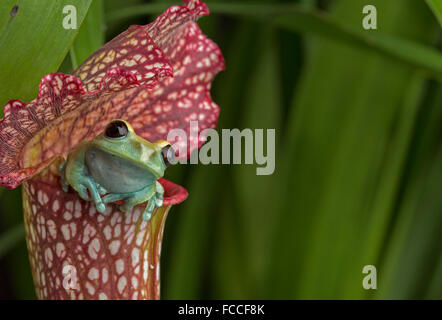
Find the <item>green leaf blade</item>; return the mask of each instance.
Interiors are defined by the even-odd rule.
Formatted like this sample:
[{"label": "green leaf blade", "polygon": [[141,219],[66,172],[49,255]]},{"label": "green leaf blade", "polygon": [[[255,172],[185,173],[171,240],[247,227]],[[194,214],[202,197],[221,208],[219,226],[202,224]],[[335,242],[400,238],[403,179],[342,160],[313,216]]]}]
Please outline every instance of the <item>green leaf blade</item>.
[{"label": "green leaf blade", "polygon": [[442,26],[442,0],[426,0],[427,3],[430,8],[433,12],[437,19],[440,25]]},{"label": "green leaf blade", "polygon": [[24,240],[25,234],[24,224],[19,224],[0,235],[0,259],[3,258],[12,248],[20,242],[18,241]]},{"label": "green leaf blade", "polygon": [[67,14],[63,14],[63,8],[67,5],[72,5],[72,1],[64,0],[58,1],[44,0],[40,1],[24,0],[19,3],[18,13],[4,29],[0,42],[0,89],[0,105],[4,106],[10,99],[18,99],[26,102],[35,98],[38,91],[38,85],[41,79],[45,74],[56,71],[67,53],[88,10],[91,0],[81,0],[75,2],[77,17],[77,29],[64,29],[63,20]]},{"label": "green leaf blade", "polygon": [[94,0],[92,3],[86,17],[72,46],[70,51],[73,68],[75,69],[93,53],[103,45],[105,41],[104,29],[105,29],[104,23],[103,2],[102,0]]}]

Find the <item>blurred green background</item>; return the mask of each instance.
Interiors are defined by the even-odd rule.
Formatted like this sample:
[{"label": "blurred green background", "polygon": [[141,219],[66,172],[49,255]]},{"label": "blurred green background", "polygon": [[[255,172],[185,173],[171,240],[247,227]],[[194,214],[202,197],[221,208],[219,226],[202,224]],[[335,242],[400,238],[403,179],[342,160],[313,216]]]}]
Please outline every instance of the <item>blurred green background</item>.
[{"label": "blurred green background", "polygon": [[[212,95],[221,108],[218,128],[276,128],[276,170],[272,176],[255,176],[256,165],[179,165],[169,170],[165,177],[188,188],[190,198],[170,211],[164,236],[162,263],[162,297],[168,299],[255,299],[442,299],[442,58],[440,47],[442,0],[375,0],[223,1],[207,0],[212,15],[198,20],[202,30],[219,45],[225,57],[227,69],[214,80]],[[65,30],[59,27],[63,18],[62,9],[70,0],[3,0],[0,4],[0,105],[11,99],[29,101],[36,96],[38,83],[44,74],[57,71],[69,73],[96,49],[132,24],[146,24],[171,4],[181,4],[177,1],[109,0],[76,0],[79,30]],[[20,190],[3,190],[0,195],[0,299],[35,299],[25,242]],[[377,30],[364,30],[362,9],[367,3],[377,7]],[[363,290],[364,265],[377,266],[377,290]],[[21,20],[10,15],[11,8],[18,3]]]}]

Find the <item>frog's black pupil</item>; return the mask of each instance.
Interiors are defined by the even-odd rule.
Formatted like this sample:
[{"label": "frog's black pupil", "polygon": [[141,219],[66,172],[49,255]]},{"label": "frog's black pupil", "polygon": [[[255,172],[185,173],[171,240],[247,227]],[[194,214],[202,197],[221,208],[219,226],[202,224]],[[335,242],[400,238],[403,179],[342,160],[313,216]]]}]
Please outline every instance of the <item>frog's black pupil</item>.
[{"label": "frog's black pupil", "polygon": [[167,167],[171,165],[171,162],[168,160],[172,160],[173,161],[175,157],[175,153],[173,149],[170,145],[168,145],[162,148],[162,156],[165,166]]},{"label": "frog's black pupil", "polygon": [[128,129],[126,125],[123,121],[118,121],[118,120],[110,123],[107,127],[105,131],[105,133],[106,137],[111,138],[118,138],[125,137],[128,133]]}]

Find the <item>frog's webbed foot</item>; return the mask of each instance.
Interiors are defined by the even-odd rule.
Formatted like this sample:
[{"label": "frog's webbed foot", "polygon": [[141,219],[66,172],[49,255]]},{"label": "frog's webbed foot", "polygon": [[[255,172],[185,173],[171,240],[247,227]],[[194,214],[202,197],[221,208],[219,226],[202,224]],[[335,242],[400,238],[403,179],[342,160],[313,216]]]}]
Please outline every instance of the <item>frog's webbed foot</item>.
[{"label": "frog's webbed foot", "polygon": [[[69,190],[69,184],[67,183],[66,176],[66,161],[63,161],[61,165],[58,168],[58,172],[60,176],[61,180],[61,184],[63,191],[67,193]],[[83,183],[79,182],[78,184],[73,184],[72,187],[79,195],[83,200],[89,201],[90,199],[89,194],[88,196],[87,188]]]},{"label": "frog's webbed foot", "polygon": [[[77,178],[76,182],[71,184],[72,188],[78,193],[81,198],[87,201],[93,200],[95,204],[96,208],[98,212],[102,213],[107,209],[101,198],[99,190],[99,186],[95,183],[94,179],[84,174]],[[87,190],[90,194],[89,197]]]},{"label": "frog's webbed foot", "polygon": [[119,207],[120,211],[124,212],[132,210],[134,206],[145,201],[146,200],[143,200],[145,193],[144,191],[145,190],[133,193],[115,194],[108,194],[102,198],[102,200],[105,204],[110,203],[121,200],[124,200],[124,204],[120,205]]},{"label": "frog's webbed foot", "polygon": [[86,187],[83,185],[79,185],[75,187],[72,188],[78,193],[81,198],[87,201],[89,201],[91,200],[89,196],[87,187]]},{"label": "frog's webbed foot", "polygon": [[[154,210],[157,205],[158,201],[159,201],[155,195],[149,199],[145,209],[143,213],[143,220],[148,221],[149,221]],[[124,204],[120,206],[120,210],[124,212],[132,210],[135,205],[144,201],[139,202],[132,200],[135,198],[130,198],[126,199]],[[162,204],[162,200],[161,198],[161,202]]]},{"label": "frog's webbed foot", "polygon": [[148,202],[142,216],[144,221],[149,221],[151,218],[152,214],[155,209],[156,205],[156,196],[153,196]]},{"label": "frog's webbed foot", "polygon": [[118,197],[118,195],[108,195],[104,197],[106,203],[108,200],[109,202],[124,199],[125,203],[119,207],[121,211],[127,211],[132,210],[135,205],[148,201],[148,203],[143,213],[143,218],[145,221],[149,221],[154,210],[158,207],[162,206],[164,190],[162,186],[157,181],[154,185],[150,185],[139,191],[132,193],[120,195],[122,197]]},{"label": "frog's webbed foot", "polygon": [[99,194],[101,195],[105,195],[107,192],[107,190],[99,184],[97,183],[96,182],[96,186]]},{"label": "frog's webbed foot", "polygon": [[106,208],[105,204],[103,202],[98,189],[95,182],[92,178],[88,178],[86,181],[86,187],[89,191],[95,203],[95,204],[97,211],[101,213],[105,212]]},{"label": "frog's webbed foot", "polygon": [[156,190],[155,194],[153,195],[151,199],[149,199],[148,203],[143,213],[143,218],[145,221],[149,221],[152,215],[152,214],[156,207],[160,207],[163,205],[164,189],[161,184],[157,181],[155,186]]},{"label": "frog's webbed foot", "polygon": [[155,202],[156,207],[160,207],[163,205],[164,189],[162,185],[157,181],[156,184]]}]

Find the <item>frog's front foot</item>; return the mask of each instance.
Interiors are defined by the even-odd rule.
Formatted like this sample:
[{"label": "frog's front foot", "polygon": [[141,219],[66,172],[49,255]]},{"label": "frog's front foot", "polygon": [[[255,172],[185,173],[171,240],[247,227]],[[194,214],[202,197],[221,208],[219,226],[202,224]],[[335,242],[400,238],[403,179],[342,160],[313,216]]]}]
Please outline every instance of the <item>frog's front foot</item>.
[{"label": "frog's front foot", "polygon": [[[106,191],[97,184],[95,183],[94,179],[86,175],[82,175],[76,179],[76,181],[71,184],[72,188],[78,193],[81,198],[87,201],[91,201],[91,196],[96,206],[97,211],[101,213],[105,212],[106,208],[105,204],[104,204],[100,195]],[[89,190],[89,195],[88,193]]]},{"label": "frog's front foot", "polygon": [[157,181],[154,185],[150,185],[138,191],[132,193],[119,195],[107,195],[103,198],[105,203],[112,202],[117,200],[124,199],[125,203],[120,206],[120,210],[124,212],[132,210],[135,205],[148,201],[145,209],[143,213],[143,218],[145,221],[149,221],[153,212],[155,209],[155,207],[161,207],[163,202],[163,198],[164,190],[162,186]]},{"label": "frog's front foot", "polygon": [[[97,183],[96,184],[96,185],[98,192],[100,195],[104,195],[108,193],[106,189]],[[104,203],[106,203],[105,201]]]},{"label": "frog's front foot", "polygon": [[149,200],[147,205],[143,213],[143,220],[145,221],[149,221],[151,218],[152,214],[155,209],[156,205],[156,197],[154,196]]},{"label": "frog's front foot", "polygon": [[156,191],[155,193],[149,201],[143,213],[143,218],[145,221],[149,221],[152,215],[152,214],[156,207],[161,207],[163,204],[164,189],[161,184],[157,181],[156,184]]}]

